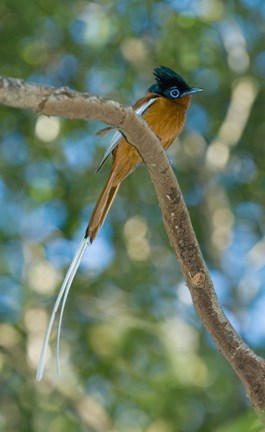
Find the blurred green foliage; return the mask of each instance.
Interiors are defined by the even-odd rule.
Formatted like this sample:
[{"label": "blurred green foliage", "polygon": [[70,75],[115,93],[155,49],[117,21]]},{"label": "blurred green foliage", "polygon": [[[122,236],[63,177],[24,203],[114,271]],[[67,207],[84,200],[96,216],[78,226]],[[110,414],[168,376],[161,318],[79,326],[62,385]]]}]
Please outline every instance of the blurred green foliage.
[{"label": "blurred green foliage", "polygon": [[[0,227],[1,244],[0,277],[0,367],[1,373],[0,402],[0,428],[5,431],[38,432],[94,431],[145,432],[245,432],[262,430],[250,408],[242,387],[207,335],[193,309],[189,295],[167,240],[153,188],[143,166],[124,183],[103,229],[86,256],[72,288],[65,313],[62,346],[62,376],[57,380],[54,366],[55,350],[53,338],[45,378],[40,384],[35,382],[35,373],[42,340],[54,299],[68,264],[80,239],[108,172],[108,165],[97,175],[93,174],[109,140],[96,137],[95,132],[102,126],[97,123],[48,118],[17,110],[0,107],[0,198],[1,204]],[[265,205],[264,197],[265,177],[264,75],[265,71],[265,3],[261,0],[206,0],[86,1],[2,0],[0,4],[1,65],[0,74],[56,86],[63,85],[115,99],[125,104],[132,104],[153,81],[152,69],[159,64],[169,66],[184,76],[191,85],[204,88],[205,92],[193,99],[184,132],[169,153],[184,194],[200,244],[225,311],[238,331],[257,352],[264,355]]]}]

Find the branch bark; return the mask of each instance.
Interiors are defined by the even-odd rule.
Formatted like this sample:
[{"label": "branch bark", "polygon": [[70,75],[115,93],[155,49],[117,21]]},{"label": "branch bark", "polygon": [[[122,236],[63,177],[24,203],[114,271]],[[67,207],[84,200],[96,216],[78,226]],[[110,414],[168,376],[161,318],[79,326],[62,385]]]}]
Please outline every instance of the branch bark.
[{"label": "branch bark", "polygon": [[123,132],[129,142],[136,147],[146,165],[156,191],[164,222],[170,243],[174,250],[193,300],[194,306],[203,323],[219,349],[237,374],[244,386],[248,396],[258,414],[265,415],[265,361],[253,352],[238,335],[226,317],[219,303],[208,271],[202,256],[178,182],[169,164],[165,153],[158,140],[143,119],[136,115],[131,107],[125,107],[116,102],[91,95],[74,91],[66,87],[56,88],[25,83],[24,81],[10,78],[0,77],[0,103],[8,106],[25,109],[52,116],[63,116],[73,119],[92,119],[101,121],[111,124]]}]

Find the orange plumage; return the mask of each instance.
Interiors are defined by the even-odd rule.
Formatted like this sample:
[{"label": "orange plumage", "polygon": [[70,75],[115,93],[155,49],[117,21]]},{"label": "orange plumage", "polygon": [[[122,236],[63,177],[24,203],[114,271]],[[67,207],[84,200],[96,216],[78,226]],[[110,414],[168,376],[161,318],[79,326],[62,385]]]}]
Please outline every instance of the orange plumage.
[{"label": "orange plumage", "polygon": [[[144,112],[143,117],[153,131],[159,138],[163,147],[166,149],[172,144],[183,128],[185,121],[187,111],[192,97],[188,95],[173,100],[155,93],[149,92],[145,96],[138,101],[132,108],[136,109],[152,99],[155,99],[154,103]],[[113,156],[112,166],[110,174],[93,212],[88,226],[86,232],[86,237],[93,241],[100,227],[102,226],[122,181],[127,177],[142,160],[136,149],[123,138],[112,152]]]}]

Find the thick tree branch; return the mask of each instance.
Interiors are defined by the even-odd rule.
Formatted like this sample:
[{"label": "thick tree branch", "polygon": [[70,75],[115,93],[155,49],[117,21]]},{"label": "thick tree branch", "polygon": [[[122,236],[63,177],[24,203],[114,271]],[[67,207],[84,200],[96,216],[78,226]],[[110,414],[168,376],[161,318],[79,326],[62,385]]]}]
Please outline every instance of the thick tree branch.
[{"label": "thick tree branch", "polygon": [[122,131],[130,143],[135,146],[141,155],[146,165],[155,188],[169,240],[175,252],[192,297],[194,305],[202,321],[219,349],[233,368],[244,385],[248,396],[258,413],[265,413],[265,361],[259,357],[246,345],[235,331],[226,317],[217,299],[210,276],[202,256],[179,186],[165,154],[158,140],[143,120],[129,107],[125,107],[115,102],[64,88],[55,89],[51,87],[28,84],[22,81],[9,78],[0,78],[0,103],[17,108],[28,109],[40,113],[53,116],[65,116],[71,118],[99,120],[113,125]]}]

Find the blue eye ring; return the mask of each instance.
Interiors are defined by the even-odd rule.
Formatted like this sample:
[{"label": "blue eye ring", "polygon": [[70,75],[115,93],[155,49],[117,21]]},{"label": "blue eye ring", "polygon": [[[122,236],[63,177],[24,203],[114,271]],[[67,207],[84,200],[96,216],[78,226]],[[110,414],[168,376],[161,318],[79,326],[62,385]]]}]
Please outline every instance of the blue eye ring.
[{"label": "blue eye ring", "polygon": [[173,99],[177,99],[179,97],[180,93],[180,91],[176,88],[172,88],[174,89],[169,90],[169,96]]}]

